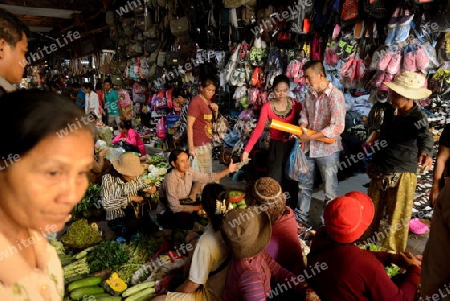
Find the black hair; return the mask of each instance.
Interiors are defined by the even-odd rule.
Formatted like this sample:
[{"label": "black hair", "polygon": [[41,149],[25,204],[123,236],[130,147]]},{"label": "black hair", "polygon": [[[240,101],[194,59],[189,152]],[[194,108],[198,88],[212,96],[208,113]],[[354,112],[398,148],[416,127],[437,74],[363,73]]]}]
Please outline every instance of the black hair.
[{"label": "black hair", "polygon": [[95,86],[95,90],[102,90],[102,84],[99,80],[99,82],[97,82]]},{"label": "black hair", "polygon": [[172,97],[175,98],[180,97],[180,96],[184,98],[190,98],[191,96],[191,95],[188,90],[181,87],[177,87],[173,90],[172,95]]},{"label": "black hair", "polygon": [[104,80],[104,83],[109,83],[111,86],[112,88],[113,84],[110,78],[108,78]]},{"label": "black hair", "polygon": [[22,39],[24,33],[26,37],[30,37],[30,31],[28,27],[15,16],[8,12],[0,10],[0,39],[4,39],[10,46],[15,47],[18,42]]},{"label": "black hair", "polygon": [[275,87],[279,84],[282,83],[286,83],[288,86],[289,88],[290,82],[289,78],[285,75],[283,74],[281,74],[277,76],[274,78],[273,85],[271,86]]},{"label": "black hair", "polygon": [[86,119],[85,113],[66,96],[49,91],[31,90],[21,90],[3,95],[0,100],[2,104],[2,115],[0,118],[0,128],[8,129],[1,131],[0,138],[4,143],[0,143],[0,158],[4,157],[6,158],[9,154],[23,156],[32,149],[41,141],[45,138],[53,135],[58,136],[63,136],[71,133],[74,127],[78,129],[84,128],[90,131],[94,137],[94,130],[92,125]]},{"label": "black hair", "polygon": [[93,84],[90,82],[86,82],[85,84],[84,82],[82,86],[85,88],[89,88],[92,92],[94,89]]},{"label": "black hair", "polygon": [[302,70],[305,71],[309,69],[313,69],[316,74],[323,74],[324,76],[326,75],[324,67],[322,62],[320,61],[314,60],[310,60],[303,65]]},{"label": "black hair", "polygon": [[175,162],[178,158],[178,157],[181,153],[185,153],[189,158],[189,155],[185,150],[176,148],[178,149],[174,149],[170,154],[168,160],[171,167],[172,169],[173,167],[171,163],[172,163],[173,160]]},{"label": "black hair", "polygon": [[119,122],[118,126],[119,128],[128,130],[132,128],[132,124],[130,120],[121,120],[123,121]]},{"label": "black hair", "polygon": [[201,84],[199,84],[203,87],[206,87],[210,85],[216,86],[217,88],[217,80],[215,78],[211,77],[206,77],[201,80]]},{"label": "black hair", "polygon": [[227,209],[229,205],[229,201],[227,197],[227,192],[224,186],[216,183],[208,183],[204,188],[202,192],[201,199],[202,204],[203,208],[207,214],[211,221],[212,226],[215,231],[221,230],[220,229],[225,213],[217,214],[216,211],[217,205],[217,201],[221,203],[224,201]]},{"label": "black hair", "polygon": [[72,87],[76,89],[82,88],[81,87],[81,86],[78,82],[74,82],[76,83],[73,83]]}]

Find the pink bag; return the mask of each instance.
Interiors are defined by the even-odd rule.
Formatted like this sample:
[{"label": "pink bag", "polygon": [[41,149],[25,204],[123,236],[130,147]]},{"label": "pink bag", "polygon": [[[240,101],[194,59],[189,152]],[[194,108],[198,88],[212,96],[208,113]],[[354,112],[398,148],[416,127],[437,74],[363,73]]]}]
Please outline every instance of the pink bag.
[{"label": "pink bag", "polygon": [[162,139],[166,139],[166,127],[165,118],[163,117],[161,117],[157,123],[156,128],[156,134],[158,138]]}]

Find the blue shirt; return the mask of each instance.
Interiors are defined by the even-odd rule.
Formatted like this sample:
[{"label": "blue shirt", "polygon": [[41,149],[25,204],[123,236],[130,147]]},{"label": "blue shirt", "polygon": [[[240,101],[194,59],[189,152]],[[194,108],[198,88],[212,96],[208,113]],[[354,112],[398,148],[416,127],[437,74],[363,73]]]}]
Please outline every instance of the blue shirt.
[{"label": "blue shirt", "polygon": [[78,98],[82,100],[82,103],[81,103],[77,101],[76,102],[76,103],[79,107],[84,108],[85,106],[85,91],[82,89],[81,88],[78,92],[77,97]]}]

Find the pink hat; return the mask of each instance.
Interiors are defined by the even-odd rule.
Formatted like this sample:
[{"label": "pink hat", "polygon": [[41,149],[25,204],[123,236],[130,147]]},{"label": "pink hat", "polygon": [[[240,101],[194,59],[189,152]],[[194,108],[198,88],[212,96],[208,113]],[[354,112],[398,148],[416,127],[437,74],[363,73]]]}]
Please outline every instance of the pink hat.
[{"label": "pink hat", "polygon": [[371,223],[374,215],[374,206],[370,197],[363,193],[355,191],[335,199],[326,206],[324,212],[324,219],[327,232],[330,237],[337,242],[342,243],[351,243],[360,238]]}]

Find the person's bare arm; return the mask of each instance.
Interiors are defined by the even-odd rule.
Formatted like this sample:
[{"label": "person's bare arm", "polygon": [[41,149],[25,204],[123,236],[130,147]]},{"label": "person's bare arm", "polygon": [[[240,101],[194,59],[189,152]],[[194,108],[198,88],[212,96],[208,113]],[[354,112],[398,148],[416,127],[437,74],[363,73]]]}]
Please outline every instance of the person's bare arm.
[{"label": "person's bare arm", "polygon": [[450,156],[450,148],[448,148],[440,144],[434,167],[433,176],[433,185],[430,191],[430,194],[429,199],[432,204],[435,202],[440,191],[440,186],[439,186],[442,176],[443,172],[444,172],[447,160],[449,160]]},{"label": "person's bare arm", "polygon": [[176,291],[178,292],[187,293],[191,293],[196,291],[200,286],[199,284],[195,283],[188,279],[179,287],[178,287]]}]

